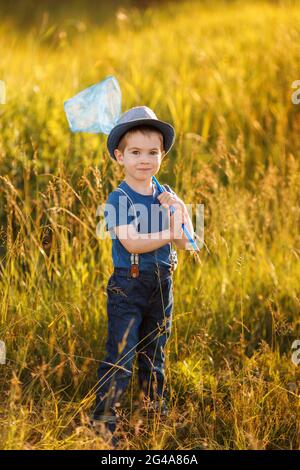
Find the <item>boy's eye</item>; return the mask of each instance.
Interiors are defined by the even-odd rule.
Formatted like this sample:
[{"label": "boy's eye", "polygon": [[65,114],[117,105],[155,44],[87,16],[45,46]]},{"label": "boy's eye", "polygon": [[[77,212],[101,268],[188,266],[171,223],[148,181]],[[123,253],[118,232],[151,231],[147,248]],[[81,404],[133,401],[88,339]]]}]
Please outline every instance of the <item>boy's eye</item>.
[{"label": "boy's eye", "polygon": [[[136,150],[131,152],[134,153],[132,154],[136,155],[140,153],[140,152]],[[153,155],[158,154],[158,152],[156,151],[151,151],[150,153]]]}]

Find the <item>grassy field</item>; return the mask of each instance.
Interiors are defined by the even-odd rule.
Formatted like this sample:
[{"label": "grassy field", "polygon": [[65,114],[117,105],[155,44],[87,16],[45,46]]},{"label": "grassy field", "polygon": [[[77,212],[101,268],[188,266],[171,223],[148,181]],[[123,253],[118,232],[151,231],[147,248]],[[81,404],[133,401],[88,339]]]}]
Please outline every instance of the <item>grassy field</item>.
[{"label": "grassy field", "polygon": [[292,82],[299,79],[300,4],[296,2],[243,2],[194,2],[152,3],[149,8],[120,7],[101,18],[101,12],[80,12],[80,2],[55,14],[47,8],[29,23],[17,23],[18,12],[0,19],[0,79],[6,82],[7,102],[0,106],[0,339],[6,342],[7,362],[0,366],[0,449],[107,449],[109,445],[86,428],[86,416],[93,402],[97,367],[104,354],[106,335],[106,283],[112,271],[110,239],[99,240],[96,235],[96,209],[123,177],[121,169],[108,158],[105,135],[71,134],[63,111],[63,100],[112,74],[118,78],[123,94],[123,111],[132,106],[144,104],[154,109],[159,118],[173,123],[177,134],[176,144],[163,162],[158,180],[171,186],[186,203],[205,204],[205,244],[197,262],[189,252],[178,251],[179,266],[174,275],[175,302],[172,334],[167,347],[167,375],[171,393],[171,414],[163,424],[156,420],[145,428],[136,409],[138,397],[136,369],[122,404],[127,411],[119,431],[126,449],[300,449],[300,365],[292,363],[292,342],[300,337],[300,172],[299,159],[300,105],[292,104]]}]

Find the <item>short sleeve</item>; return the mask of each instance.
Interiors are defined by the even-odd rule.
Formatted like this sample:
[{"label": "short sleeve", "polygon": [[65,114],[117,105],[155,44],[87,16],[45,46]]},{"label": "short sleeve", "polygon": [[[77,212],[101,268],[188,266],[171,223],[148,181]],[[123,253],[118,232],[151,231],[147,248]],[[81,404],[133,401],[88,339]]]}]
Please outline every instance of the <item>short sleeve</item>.
[{"label": "short sleeve", "polygon": [[113,191],[109,195],[105,205],[104,214],[106,224],[105,226],[106,230],[110,231],[114,227],[122,225],[128,225],[133,221],[135,217],[131,214],[127,196],[119,191]]}]

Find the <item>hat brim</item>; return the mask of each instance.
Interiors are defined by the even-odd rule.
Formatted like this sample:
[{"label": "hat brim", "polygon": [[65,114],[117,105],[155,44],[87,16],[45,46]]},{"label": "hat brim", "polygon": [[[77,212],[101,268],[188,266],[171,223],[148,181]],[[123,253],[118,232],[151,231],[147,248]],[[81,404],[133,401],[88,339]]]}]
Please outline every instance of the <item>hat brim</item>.
[{"label": "hat brim", "polygon": [[173,145],[175,141],[175,130],[172,125],[166,122],[156,119],[146,118],[142,118],[126,123],[122,123],[114,127],[111,131],[108,137],[107,142],[107,146],[111,158],[116,162],[116,158],[114,155],[114,151],[117,147],[121,138],[128,130],[141,125],[150,125],[155,128],[159,130],[163,134],[164,148],[166,155]]}]

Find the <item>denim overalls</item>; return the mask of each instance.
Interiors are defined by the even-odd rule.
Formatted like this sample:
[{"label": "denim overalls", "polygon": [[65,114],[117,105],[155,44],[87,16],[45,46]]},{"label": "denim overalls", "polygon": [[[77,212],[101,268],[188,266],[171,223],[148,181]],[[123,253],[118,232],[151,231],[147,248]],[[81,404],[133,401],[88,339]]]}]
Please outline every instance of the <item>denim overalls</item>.
[{"label": "denim overalls", "polygon": [[104,360],[98,368],[98,384],[94,414],[95,419],[100,415],[115,414],[114,407],[125,390],[131,378],[133,361],[137,352],[138,378],[140,388],[151,401],[165,397],[165,361],[164,348],[170,335],[171,329],[173,302],[173,282],[172,273],[163,267],[158,267],[157,272],[152,273],[140,271],[138,278],[130,278],[130,268],[115,268],[110,278],[106,289],[107,295],[108,335],[106,346],[107,354]]},{"label": "denim overalls", "polygon": [[165,358],[164,349],[171,332],[173,301],[173,270],[177,268],[175,263],[173,269],[157,264],[153,270],[139,270],[139,277],[132,277],[132,272],[130,268],[115,267],[106,287],[107,299],[108,331],[106,346],[106,356],[98,368],[98,379],[94,412],[94,419],[111,416],[113,422],[115,415],[115,406],[128,385],[132,374],[133,362],[137,354],[138,376],[139,387],[147,400],[154,401],[168,397],[165,382]]}]

